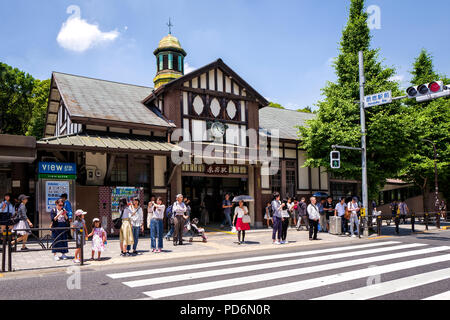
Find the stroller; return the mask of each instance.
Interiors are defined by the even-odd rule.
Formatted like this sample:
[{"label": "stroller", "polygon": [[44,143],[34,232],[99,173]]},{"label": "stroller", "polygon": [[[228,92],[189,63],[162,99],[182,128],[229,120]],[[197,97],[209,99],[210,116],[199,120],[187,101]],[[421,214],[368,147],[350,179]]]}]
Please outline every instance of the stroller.
[{"label": "stroller", "polygon": [[207,237],[206,237],[204,228],[202,228],[198,227],[199,220],[197,218],[193,218],[191,223],[190,219],[187,220],[185,226],[185,235],[190,237],[189,238],[189,242],[193,242],[194,237],[201,237],[203,242],[206,243],[207,241]]}]

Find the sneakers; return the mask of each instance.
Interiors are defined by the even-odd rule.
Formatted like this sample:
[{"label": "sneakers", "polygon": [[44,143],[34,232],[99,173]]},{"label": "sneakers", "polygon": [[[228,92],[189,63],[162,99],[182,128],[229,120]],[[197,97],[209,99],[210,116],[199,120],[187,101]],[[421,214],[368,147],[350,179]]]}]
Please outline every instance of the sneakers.
[{"label": "sneakers", "polygon": [[64,254],[62,255],[61,256],[62,261],[63,260],[67,260],[69,258]]},{"label": "sneakers", "polygon": [[281,241],[280,244],[286,244],[286,241]]},{"label": "sneakers", "polygon": [[59,261],[61,259],[59,257],[55,255],[54,258],[55,261]]},{"label": "sneakers", "polygon": [[120,256],[124,257],[125,255],[126,257],[126,253],[122,252],[121,251]]},{"label": "sneakers", "polygon": [[163,250],[160,249],[156,250],[157,253],[161,253],[162,251]]},{"label": "sneakers", "polygon": [[282,244],[278,241],[272,243],[275,245],[279,245]]},{"label": "sneakers", "polygon": [[156,249],[152,249],[152,253],[155,253],[156,251]]},{"label": "sneakers", "polygon": [[351,235],[351,238],[356,238],[356,235]]},{"label": "sneakers", "polygon": [[73,262],[77,264],[80,263],[80,260],[76,259],[74,259]]},{"label": "sneakers", "polygon": [[30,250],[26,247],[23,247],[22,246],[21,251],[27,251]]}]

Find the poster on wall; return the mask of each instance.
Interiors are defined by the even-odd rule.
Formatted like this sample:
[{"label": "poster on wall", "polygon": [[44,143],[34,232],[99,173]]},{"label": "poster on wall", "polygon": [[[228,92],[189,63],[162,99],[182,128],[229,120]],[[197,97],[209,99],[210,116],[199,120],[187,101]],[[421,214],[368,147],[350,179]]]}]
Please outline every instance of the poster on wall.
[{"label": "poster on wall", "polygon": [[119,200],[124,197],[127,198],[129,204],[134,197],[139,197],[140,195],[140,188],[130,187],[114,187],[116,188],[112,188],[111,197],[111,208],[112,218],[113,220],[120,217],[119,208]]},{"label": "poster on wall", "polygon": [[46,181],[45,185],[46,195],[45,199],[46,203],[46,211],[49,212],[55,207],[55,201],[59,199],[62,194],[67,193],[69,198],[70,196],[69,181]]}]

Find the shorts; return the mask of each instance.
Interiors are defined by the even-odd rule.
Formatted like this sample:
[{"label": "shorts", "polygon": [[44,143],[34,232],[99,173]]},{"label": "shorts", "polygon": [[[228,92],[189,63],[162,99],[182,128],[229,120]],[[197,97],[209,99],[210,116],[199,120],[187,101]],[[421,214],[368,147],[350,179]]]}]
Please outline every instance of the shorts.
[{"label": "shorts", "polygon": [[7,213],[0,213],[0,225],[3,226],[9,226],[13,225],[11,218],[11,214]]}]

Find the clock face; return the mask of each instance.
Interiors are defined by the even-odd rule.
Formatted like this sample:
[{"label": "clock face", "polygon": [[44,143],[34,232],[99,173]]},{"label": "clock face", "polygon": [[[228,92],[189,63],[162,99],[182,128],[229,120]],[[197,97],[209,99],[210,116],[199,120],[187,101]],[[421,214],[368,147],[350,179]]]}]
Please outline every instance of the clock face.
[{"label": "clock face", "polygon": [[225,128],[223,124],[218,122],[216,122],[211,125],[211,132],[214,137],[219,138],[223,137],[225,133]]}]

